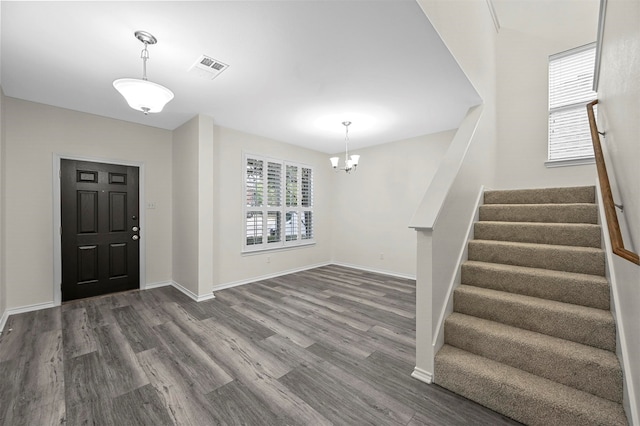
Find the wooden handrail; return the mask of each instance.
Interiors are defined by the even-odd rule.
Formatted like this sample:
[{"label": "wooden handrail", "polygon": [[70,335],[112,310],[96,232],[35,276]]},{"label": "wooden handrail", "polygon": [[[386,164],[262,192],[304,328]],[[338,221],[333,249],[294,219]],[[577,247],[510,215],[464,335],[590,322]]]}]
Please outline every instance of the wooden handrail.
[{"label": "wooden handrail", "polygon": [[640,259],[638,254],[626,249],[625,249],[616,212],[610,184],[606,168],[593,108],[598,102],[598,99],[587,104],[587,111],[598,176],[602,194],[607,225],[609,232],[613,252],[619,256],[636,264],[640,265]]}]

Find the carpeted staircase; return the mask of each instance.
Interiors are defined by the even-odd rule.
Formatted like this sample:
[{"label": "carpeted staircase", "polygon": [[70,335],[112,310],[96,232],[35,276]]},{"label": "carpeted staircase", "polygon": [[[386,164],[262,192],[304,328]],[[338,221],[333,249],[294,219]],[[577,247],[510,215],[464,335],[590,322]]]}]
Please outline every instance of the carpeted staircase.
[{"label": "carpeted staircase", "polygon": [[462,266],[462,282],[454,293],[454,311],[445,321],[445,344],[436,355],[434,380],[440,385],[527,425],[628,425],[622,404],[622,373],[616,353],[616,332],[614,319],[610,311],[609,286],[605,276],[605,256],[601,248],[601,232],[598,221],[594,186],[532,190],[486,191],[474,232],[474,239],[468,243],[468,260]]}]

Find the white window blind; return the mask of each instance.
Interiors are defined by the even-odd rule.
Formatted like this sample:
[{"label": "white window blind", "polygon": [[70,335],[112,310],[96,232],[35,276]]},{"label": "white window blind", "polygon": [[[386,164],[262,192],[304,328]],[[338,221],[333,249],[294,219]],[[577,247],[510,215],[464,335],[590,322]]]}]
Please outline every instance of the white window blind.
[{"label": "white window blind", "polygon": [[547,164],[555,162],[565,162],[573,160],[582,160],[593,159],[593,151],[586,108],[586,104],[595,99],[597,95],[592,89],[595,60],[595,42],[569,51],[550,56],[549,61],[549,119],[548,160]]},{"label": "white window blind", "polygon": [[245,163],[244,189],[246,200],[244,208],[244,251],[254,251],[314,243],[313,214],[313,168],[304,165],[255,155],[246,154],[244,159]]}]

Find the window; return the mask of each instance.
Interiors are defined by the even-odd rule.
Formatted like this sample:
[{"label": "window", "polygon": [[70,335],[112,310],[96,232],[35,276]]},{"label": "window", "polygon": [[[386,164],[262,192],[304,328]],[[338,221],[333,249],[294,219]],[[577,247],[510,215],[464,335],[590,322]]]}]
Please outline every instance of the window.
[{"label": "window", "polygon": [[245,166],[244,187],[245,200],[244,213],[245,232],[243,245],[244,251],[252,251],[286,247],[314,243],[313,216],[313,171],[311,167],[300,164],[253,155],[245,155],[244,162]]},{"label": "window", "polygon": [[557,54],[549,57],[549,119],[548,160],[545,164],[549,167],[557,166],[592,163],[594,157],[586,108],[586,104],[595,99],[597,95],[592,89],[595,60],[595,42],[588,45]]}]

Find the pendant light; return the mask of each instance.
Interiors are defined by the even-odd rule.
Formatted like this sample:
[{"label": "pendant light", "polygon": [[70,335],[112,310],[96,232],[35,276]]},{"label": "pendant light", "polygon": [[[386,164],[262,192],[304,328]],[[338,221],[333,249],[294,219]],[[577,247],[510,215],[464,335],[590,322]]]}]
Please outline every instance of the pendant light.
[{"label": "pendant light", "polygon": [[349,156],[348,147],[349,138],[348,133],[349,127],[352,123],[349,121],[345,121],[341,123],[345,126],[345,167],[338,167],[339,163],[339,157],[331,157],[330,159],[332,166],[335,170],[342,170],[348,173],[355,171],[358,164],[360,155],[353,155]]},{"label": "pendant light", "polygon": [[165,87],[147,80],[146,71],[146,64],[149,57],[147,46],[152,45],[157,43],[157,39],[149,33],[144,31],[136,31],[134,36],[144,44],[144,48],[141,53],[141,57],[143,62],[143,75],[142,79],[127,78],[118,79],[113,82],[114,87],[125,99],[130,107],[136,110],[142,111],[144,114],[161,112],[164,106],[175,97],[173,92]]}]

